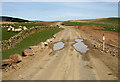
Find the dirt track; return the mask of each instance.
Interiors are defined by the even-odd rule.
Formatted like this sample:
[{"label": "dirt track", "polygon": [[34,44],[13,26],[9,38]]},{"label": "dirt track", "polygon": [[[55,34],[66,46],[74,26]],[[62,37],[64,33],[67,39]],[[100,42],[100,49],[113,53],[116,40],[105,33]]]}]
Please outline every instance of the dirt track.
[{"label": "dirt track", "polygon": [[[44,49],[38,49],[36,50],[36,54],[33,56],[26,58],[23,59],[23,62],[20,63],[16,70],[11,70],[5,73],[4,71],[3,74],[3,80],[116,80],[117,78],[117,65],[117,59],[116,57],[108,56],[109,55],[105,53],[98,50],[99,49],[94,49],[94,48],[90,46],[90,43],[86,43],[84,44],[88,44],[90,50],[85,53],[81,53],[75,50],[73,46],[71,46],[75,43],[75,39],[81,38],[82,39],[87,40],[87,34],[86,34],[82,31],[79,30],[72,27],[70,27],[64,26],[65,30],[63,30],[56,34],[56,39],[54,39],[53,43],[61,41],[64,42],[65,46],[63,49],[57,51],[53,51],[52,47],[50,46],[53,44],[51,44],[47,47]],[[112,69],[112,66],[114,66],[115,69]],[[108,59],[108,61],[105,60]],[[111,62],[111,67],[110,65]]]}]

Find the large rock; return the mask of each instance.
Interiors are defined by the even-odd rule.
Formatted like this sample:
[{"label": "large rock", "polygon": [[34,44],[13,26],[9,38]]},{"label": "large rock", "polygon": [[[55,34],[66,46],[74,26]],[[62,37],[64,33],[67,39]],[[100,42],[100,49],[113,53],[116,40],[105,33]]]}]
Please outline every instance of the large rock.
[{"label": "large rock", "polygon": [[56,35],[53,35],[53,38],[56,38]]},{"label": "large rock", "polygon": [[48,39],[45,41],[49,44],[51,42],[50,39]]},{"label": "large rock", "polygon": [[40,48],[39,46],[30,46],[29,49],[36,50]]},{"label": "large rock", "polygon": [[40,48],[44,48],[45,47],[44,42],[42,42],[37,46],[40,46]]},{"label": "large rock", "polygon": [[10,60],[11,58],[14,63],[21,61],[22,61],[22,57],[18,54],[13,54],[15,55],[10,55],[9,58]]},{"label": "large rock", "polygon": [[49,41],[52,42],[53,42],[54,38],[50,38]]},{"label": "large rock", "polygon": [[48,43],[46,42],[44,42],[44,46],[48,46]]},{"label": "large rock", "polygon": [[23,56],[33,56],[34,54],[33,50],[31,49],[26,49],[22,51]]},{"label": "large rock", "polygon": [[3,59],[5,60],[0,60],[0,66],[7,65],[13,64],[12,63],[12,59]]}]

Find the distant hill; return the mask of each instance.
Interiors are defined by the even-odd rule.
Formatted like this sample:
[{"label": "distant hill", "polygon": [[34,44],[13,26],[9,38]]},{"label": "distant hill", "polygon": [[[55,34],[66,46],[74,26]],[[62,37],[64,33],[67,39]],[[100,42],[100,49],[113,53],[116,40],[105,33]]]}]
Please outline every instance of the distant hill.
[{"label": "distant hill", "polygon": [[112,18],[103,18],[94,20],[93,22],[98,22],[111,23],[118,23],[120,20],[120,18],[110,17]]},{"label": "distant hill", "polygon": [[105,23],[118,24],[120,20],[120,18],[114,17],[110,17],[112,18],[103,18],[91,19],[87,19],[83,20],[85,19],[81,20],[68,20],[71,22],[94,22],[101,23]]},{"label": "distant hill", "polygon": [[18,18],[10,17],[4,16],[0,16],[0,21],[7,22],[28,22],[30,21],[26,20]]}]

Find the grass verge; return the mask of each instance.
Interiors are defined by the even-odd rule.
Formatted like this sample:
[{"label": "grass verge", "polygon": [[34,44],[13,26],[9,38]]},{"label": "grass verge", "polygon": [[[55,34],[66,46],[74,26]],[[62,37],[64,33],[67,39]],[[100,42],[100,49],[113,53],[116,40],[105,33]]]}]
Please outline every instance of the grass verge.
[{"label": "grass verge", "polygon": [[49,29],[38,31],[40,32],[36,32],[32,34],[24,39],[19,43],[14,46],[14,48],[12,48],[5,50],[2,51],[2,58],[5,59],[9,58],[9,55],[13,55],[13,54],[17,53],[21,55],[22,55],[22,50],[26,49],[30,46],[37,45],[38,43],[46,41],[47,39],[53,36],[53,35],[61,30],[64,30],[62,28],[58,28],[50,29],[49,27]]}]

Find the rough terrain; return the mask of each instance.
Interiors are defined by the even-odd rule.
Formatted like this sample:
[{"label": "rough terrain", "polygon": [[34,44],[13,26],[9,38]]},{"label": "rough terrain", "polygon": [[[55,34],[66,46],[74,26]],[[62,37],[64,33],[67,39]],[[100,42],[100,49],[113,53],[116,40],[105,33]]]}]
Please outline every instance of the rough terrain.
[{"label": "rough terrain", "polygon": [[[2,79],[5,80],[117,80],[118,72],[118,61],[117,57],[113,56],[112,56],[108,53],[106,53],[101,50],[94,47],[92,42],[90,40],[94,37],[88,37],[91,36],[87,33],[83,31],[78,29],[71,26],[61,26],[65,29],[56,34],[56,37],[52,43],[48,46],[47,46],[43,49],[40,48],[35,50],[36,52],[34,56],[24,57],[22,62],[18,64],[18,68],[17,66],[15,71],[15,69],[12,69],[6,72],[4,70],[3,73]],[[79,39],[79,38],[84,40],[83,42],[87,45],[90,50],[89,50],[85,53],[81,53],[75,50],[75,49],[73,46],[74,43],[75,45],[75,39]],[[66,45],[62,49],[55,51],[52,48],[54,43],[56,43],[57,42],[62,42]]]}]

